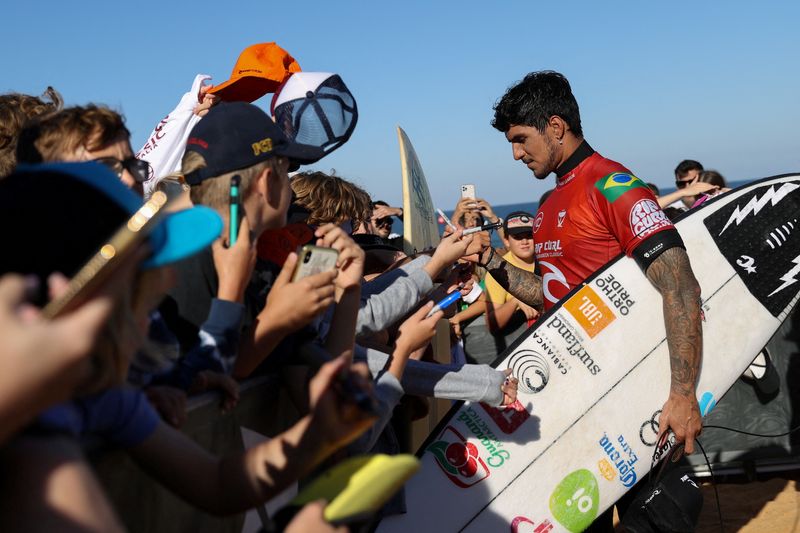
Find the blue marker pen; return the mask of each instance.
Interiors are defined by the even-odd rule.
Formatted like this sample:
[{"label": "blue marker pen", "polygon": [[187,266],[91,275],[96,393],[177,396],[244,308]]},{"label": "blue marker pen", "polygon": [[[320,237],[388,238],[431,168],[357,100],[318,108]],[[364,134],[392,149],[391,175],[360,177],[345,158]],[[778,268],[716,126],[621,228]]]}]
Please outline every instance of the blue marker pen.
[{"label": "blue marker pen", "polygon": [[461,296],[460,290],[455,290],[447,295],[447,296],[433,306],[433,307],[425,317],[428,318],[437,312],[445,309],[452,304],[458,300]]},{"label": "blue marker pen", "polygon": [[235,244],[238,236],[238,232],[240,221],[239,216],[241,200],[240,199],[239,188],[241,179],[238,174],[232,177],[230,181],[229,224],[229,247]]}]

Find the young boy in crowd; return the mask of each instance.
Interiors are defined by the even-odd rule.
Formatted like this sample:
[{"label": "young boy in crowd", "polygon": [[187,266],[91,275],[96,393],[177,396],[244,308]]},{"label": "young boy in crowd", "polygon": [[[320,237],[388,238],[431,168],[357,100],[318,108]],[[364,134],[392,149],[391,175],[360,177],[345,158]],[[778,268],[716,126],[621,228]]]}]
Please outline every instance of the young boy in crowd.
[{"label": "young boy in crowd", "polygon": [[[164,294],[167,265],[210,244],[219,234],[219,217],[204,206],[170,214],[160,220],[141,249],[146,253],[124,257],[138,270],[134,282],[125,286],[122,301],[102,327],[101,342],[92,351],[91,364],[79,386],[79,397],[39,415],[33,429],[19,436],[2,449],[3,472],[3,529],[62,531],[79,524],[88,530],[116,531],[121,529],[100,487],[85,462],[78,443],[126,448],[143,468],[189,502],[208,511],[222,514],[239,512],[268,499],[371,425],[372,416],[356,410],[334,391],[333,381],[350,372],[345,356],[322,367],[309,386],[309,414],[273,440],[223,458],[214,457],[183,434],[161,422],[140,391],[122,386],[132,356],[141,342],[150,306]],[[141,204],[141,199],[114,179],[113,174],[99,165],[83,163],[33,167],[19,170],[0,183],[4,237],[11,246],[22,247],[26,241],[44,243],[30,254],[4,255],[0,272],[33,272],[42,278],[57,270],[73,276],[86,259],[101,249],[115,229],[125,224]],[[13,228],[10,222],[29,212],[33,202],[41,212],[28,225]],[[354,376],[353,386],[368,392],[369,384]],[[51,195],[36,195],[45,188]]]},{"label": "young boy in crowd", "polygon": [[[129,375],[131,383],[145,388],[148,398],[171,424],[179,427],[185,420],[186,391],[194,393],[221,388],[225,394],[223,409],[231,409],[239,399],[236,381],[225,375],[237,350],[239,325],[243,311],[235,294],[230,291],[219,293],[203,323],[201,336],[196,335],[189,341],[182,358],[175,338],[156,311],[151,314],[147,349],[138,353]],[[120,114],[105,106],[91,105],[70,107],[29,122],[20,134],[17,150],[20,163],[71,161],[95,161],[111,169],[126,186],[141,194],[143,183],[151,173],[148,163],[132,156],[129,133]],[[232,248],[223,248],[218,242],[212,247],[215,264],[224,275],[223,287],[241,285],[240,278],[248,279],[253,268],[248,269],[247,258],[252,252],[245,241]]]},{"label": "young boy in crowd", "polygon": [[[487,313],[487,321],[490,331],[496,336],[504,336],[510,342],[516,339],[525,329],[531,325],[539,315],[539,311],[519,301],[499,285],[491,275],[487,273],[486,280],[486,290],[488,298]],[[533,229],[534,215],[522,211],[517,211],[509,214],[503,222],[503,235],[502,239],[504,247],[509,251],[502,257],[513,265],[522,269],[533,272],[535,268]]]},{"label": "young boy in crowd", "polygon": [[[266,113],[250,103],[221,103],[211,109],[205,118],[193,128],[188,140],[182,168],[194,205],[208,205],[223,217],[227,235],[231,177],[239,175],[243,217],[247,220],[251,242],[256,242],[264,230],[284,227],[291,198],[288,177],[288,166],[315,161],[325,155],[320,149],[290,142]],[[334,302],[342,313],[335,313],[327,347],[333,356],[352,351],[352,329],[345,324],[354,319],[358,304],[364,254],[341,229],[330,225],[316,229],[317,244],[337,249],[339,256],[336,270],[312,275],[295,282],[289,281],[297,261],[296,253],[290,254],[266,301],[257,279],[245,279],[243,286],[231,288],[243,296],[245,308],[242,342],[234,373],[241,376],[240,365],[250,368],[252,360],[262,361],[286,335],[307,325]],[[213,295],[221,289],[211,253],[206,252],[178,265],[179,277],[176,287],[171,291],[165,316],[172,329],[182,338],[191,337],[207,314]]]}]

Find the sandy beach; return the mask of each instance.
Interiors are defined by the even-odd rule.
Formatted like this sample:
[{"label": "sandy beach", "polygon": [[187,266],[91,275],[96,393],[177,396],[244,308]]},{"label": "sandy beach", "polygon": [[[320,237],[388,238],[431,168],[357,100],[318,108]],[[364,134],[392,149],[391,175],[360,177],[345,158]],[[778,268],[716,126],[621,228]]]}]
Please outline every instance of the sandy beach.
[{"label": "sandy beach", "polygon": [[[786,477],[780,477],[744,483],[723,483],[717,485],[723,521],[724,531],[729,532],[737,531],[750,533],[775,532],[791,532],[800,531],[800,496],[797,489],[800,474],[793,474]],[[703,484],[704,504],[697,531],[703,533],[720,532],[719,520],[713,486],[709,484]]]}]

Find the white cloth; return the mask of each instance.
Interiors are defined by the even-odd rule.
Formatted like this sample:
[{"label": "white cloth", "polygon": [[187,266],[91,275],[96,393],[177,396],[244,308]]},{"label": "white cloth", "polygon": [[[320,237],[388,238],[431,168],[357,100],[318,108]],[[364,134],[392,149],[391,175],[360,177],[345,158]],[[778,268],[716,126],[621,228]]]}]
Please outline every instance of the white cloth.
[{"label": "white cloth", "polygon": [[198,74],[195,78],[190,91],[184,94],[176,108],[160,121],[149,136],[144,146],[137,152],[136,157],[146,161],[151,165],[153,172],[144,185],[145,197],[150,197],[160,179],[172,173],[179,171],[189,133],[201,118],[193,113],[199,102],[198,98],[200,89],[205,81],[212,78],[208,75]]},{"label": "white cloth", "polygon": [[483,289],[479,283],[475,282],[472,287],[471,291],[466,295],[461,298],[466,303],[470,305],[476,301],[479,297],[483,291]]}]

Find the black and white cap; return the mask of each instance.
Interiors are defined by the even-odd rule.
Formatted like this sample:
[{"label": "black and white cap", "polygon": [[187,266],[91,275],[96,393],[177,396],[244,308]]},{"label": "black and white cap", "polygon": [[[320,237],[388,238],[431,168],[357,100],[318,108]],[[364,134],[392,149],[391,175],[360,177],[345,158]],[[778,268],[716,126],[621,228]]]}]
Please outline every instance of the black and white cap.
[{"label": "black and white cap", "polygon": [[327,154],[338,148],[348,140],[355,128],[358,116],[356,101],[339,75],[325,72],[296,72],[276,91],[271,108],[274,119],[289,139],[302,145],[319,147]]}]

